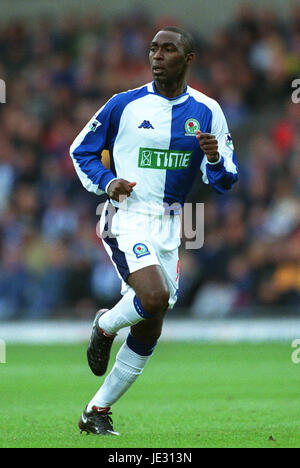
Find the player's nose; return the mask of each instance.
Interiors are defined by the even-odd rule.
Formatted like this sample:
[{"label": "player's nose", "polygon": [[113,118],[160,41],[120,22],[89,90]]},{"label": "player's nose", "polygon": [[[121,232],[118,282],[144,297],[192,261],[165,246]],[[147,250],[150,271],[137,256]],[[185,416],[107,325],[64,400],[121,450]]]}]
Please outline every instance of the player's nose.
[{"label": "player's nose", "polygon": [[156,59],[160,60],[164,58],[163,55],[163,53],[162,48],[156,48],[158,49],[154,52],[153,56],[153,60],[158,60]]}]

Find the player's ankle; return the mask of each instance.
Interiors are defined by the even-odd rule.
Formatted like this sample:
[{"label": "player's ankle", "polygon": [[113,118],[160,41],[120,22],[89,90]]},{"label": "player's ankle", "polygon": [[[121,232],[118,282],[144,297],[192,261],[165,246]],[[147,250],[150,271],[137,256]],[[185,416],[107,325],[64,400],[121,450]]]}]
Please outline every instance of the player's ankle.
[{"label": "player's ankle", "polygon": [[102,316],[101,316],[98,321],[98,330],[105,336],[109,338],[113,338],[118,334],[113,330],[111,330],[107,324],[103,323],[105,321],[100,319],[102,319]]},{"label": "player's ankle", "polygon": [[92,406],[91,410],[95,412],[98,412],[102,414],[107,414],[109,412],[110,408],[111,407],[100,407],[93,405],[95,406]]}]

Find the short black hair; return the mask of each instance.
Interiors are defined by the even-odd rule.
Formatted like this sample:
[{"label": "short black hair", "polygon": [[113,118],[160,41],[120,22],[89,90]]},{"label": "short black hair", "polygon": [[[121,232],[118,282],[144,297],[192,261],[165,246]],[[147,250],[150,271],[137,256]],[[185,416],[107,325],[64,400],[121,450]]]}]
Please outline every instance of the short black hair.
[{"label": "short black hair", "polygon": [[181,40],[183,44],[186,55],[187,54],[195,52],[195,42],[193,36],[188,32],[178,27],[174,26],[167,26],[160,30],[163,31],[168,31],[177,33],[181,35]]}]

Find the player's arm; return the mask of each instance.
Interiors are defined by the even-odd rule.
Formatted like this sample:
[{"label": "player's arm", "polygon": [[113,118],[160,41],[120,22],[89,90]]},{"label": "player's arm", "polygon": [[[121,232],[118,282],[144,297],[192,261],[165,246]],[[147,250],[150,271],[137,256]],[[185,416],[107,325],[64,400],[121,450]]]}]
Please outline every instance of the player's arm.
[{"label": "player's arm", "polygon": [[201,150],[205,153],[201,166],[203,174],[203,181],[210,184],[217,193],[224,193],[231,189],[234,184],[238,179],[238,168],[235,153],[225,117],[219,105],[216,102],[216,107],[213,114],[211,133],[201,133],[199,130],[196,134]]},{"label": "player's arm", "polygon": [[[106,187],[106,191],[110,198],[116,201],[120,201],[120,196],[124,195],[129,197],[132,191],[133,187],[137,184],[134,182],[129,182],[123,179],[116,178],[111,180]],[[102,160],[103,164],[106,168],[110,168],[110,162],[109,157],[110,159],[109,151],[105,150],[102,153]]]},{"label": "player's arm", "polygon": [[116,200],[119,195],[130,195],[133,187],[131,183],[121,179],[117,179],[114,173],[109,169],[104,166],[101,160],[103,149],[109,148],[115,136],[115,129],[117,126],[114,117],[113,112],[116,106],[117,99],[114,97],[109,101],[97,112],[80,133],[74,141],[70,148],[70,154],[76,171],[84,187],[89,191],[99,195],[109,191],[109,196]]}]

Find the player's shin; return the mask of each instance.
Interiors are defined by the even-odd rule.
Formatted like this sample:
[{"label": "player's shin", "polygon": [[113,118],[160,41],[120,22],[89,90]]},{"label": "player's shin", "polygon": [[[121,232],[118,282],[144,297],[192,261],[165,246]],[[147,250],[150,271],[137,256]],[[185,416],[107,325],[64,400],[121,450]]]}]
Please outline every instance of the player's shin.
[{"label": "player's shin", "polygon": [[151,356],[155,347],[156,343],[151,345],[147,345],[138,340],[130,334],[129,334],[127,339],[120,349],[116,357],[116,361],[112,369],[99,390],[87,407],[87,411],[91,411],[93,407],[102,408],[106,408],[112,405],[123,395],[136,380],[143,370]]},{"label": "player's shin", "polygon": [[117,333],[120,329],[128,326],[132,326],[143,320],[151,317],[142,307],[140,302],[136,296],[134,290],[129,290],[121,300],[110,310],[102,315],[99,319],[99,327],[107,333],[112,335]]}]

